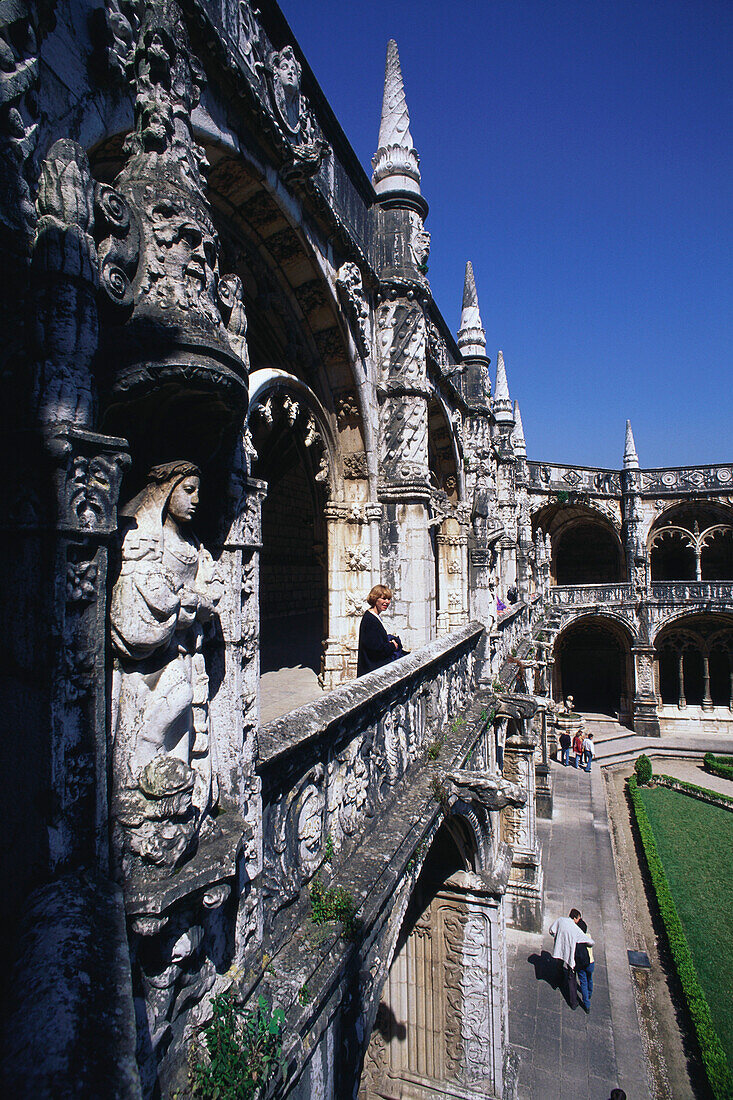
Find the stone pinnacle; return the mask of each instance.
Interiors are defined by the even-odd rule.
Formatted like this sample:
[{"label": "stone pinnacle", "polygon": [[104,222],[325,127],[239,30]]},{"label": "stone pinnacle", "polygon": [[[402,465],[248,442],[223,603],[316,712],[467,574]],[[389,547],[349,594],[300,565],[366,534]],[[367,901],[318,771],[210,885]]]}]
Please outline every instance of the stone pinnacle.
[{"label": "stone pinnacle", "polygon": [[469,260],[466,264],[461,320],[457,341],[464,358],[476,356],[486,357],[486,341],[479,310],[478,299],[472,265]]},{"label": "stone pinnacle", "polygon": [[494,413],[497,423],[504,424],[514,424],[514,415],[512,402],[510,398],[503,353],[500,349],[497,358],[496,382],[494,394]]},{"label": "stone pinnacle", "polygon": [[635,443],[630,420],[626,419],[625,446],[623,464],[624,469],[639,469],[639,462],[636,450]]},{"label": "stone pinnacle", "polygon": [[512,438],[515,454],[519,457],[526,458],[526,444],[523,430],[523,426],[518,401],[515,400],[513,404],[515,426],[512,433]]},{"label": "stone pinnacle", "polygon": [[397,45],[394,39],[389,40],[387,51],[382,112],[377,151],[372,161],[373,171],[372,182],[379,195],[396,191],[407,191],[420,195],[419,158],[414,148]]}]

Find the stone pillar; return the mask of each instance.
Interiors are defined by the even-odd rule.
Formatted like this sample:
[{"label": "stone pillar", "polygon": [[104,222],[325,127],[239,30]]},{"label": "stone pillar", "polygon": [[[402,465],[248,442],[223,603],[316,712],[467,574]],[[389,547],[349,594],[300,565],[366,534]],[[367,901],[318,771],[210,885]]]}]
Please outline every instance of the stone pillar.
[{"label": "stone pillar", "polygon": [[425,345],[425,319],[421,303],[407,296],[382,302],[378,311],[378,324],[384,383],[381,412],[381,477],[378,494],[384,510],[381,532],[381,580],[395,591],[390,620],[407,649],[416,649],[428,642],[435,634],[435,564],[428,523],[430,496],[427,438],[428,426]]},{"label": "stone pillar", "polygon": [[330,502],[325,509],[328,542],[329,634],[324,646],[323,665],[320,679],[324,689],[330,690],[339,684],[356,677],[359,622],[367,607],[366,598],[372,586],[380,581],[378,544],[374,553],[374,537],[382,511],[381,505],[340,502]]},{"label": "stone pillar", "polygon": [[209,704],[213,762],[221,796],[244,820],[244,863],[237,882],[240,902],[237,912],[236,961],[240,962],[252,948],[254,941],[262,939],[262,916],[252,884],[260,880],[262,864],[261,782],[257,774],[259,710],[259,562],[262,545],[261,509],[266,493],[266,483],[255,479],[245,478],[233,518],[226,524],[217,558],[217,571],[223,583],[224,594],[217,608],[223,643],[213,659],[222,683]]},{"label": "stone pillar", "polygon": [[539,727],[539,741],[535,755],[536,799],[536,812],[538,817],[551,820],[553,811],[553,801],[552,778],[549,763],[550,758],[548,740],[547,706],[549,700],[538,701],[538,710],[535,722]]},{"label": "stone pillar", "polygon": [[534,757],[535,739],[516,728],[507,734],[504,750],[503,778],[519,785],[528,794],[525,805],[509,805],[502,812],[502,838],[513,850],[512,866],[507,891],[509,910],[507,917],[508,925],[527,931],[541,931],[543,910],[543,874],[536,828],[536,786]]},{"label": "stone pillar", "polygon": [[439,609],[437,617],[437,630],[438,634],[451,632],[468,622],[468,593],[467,576],[468,538],[466,530],[455,518],[449,517],[444,522],[436,538],[438,553],[438,597]]},{"label": "stone pillar", "polygon": [[638,645],[631,648],[634,662],[635,688],[633,703],[633,727],[635,732],[644,736],[660,737],[660,726],[657,711],[658,702],[654,682],[654,668],[655,652],[653,646]]}]

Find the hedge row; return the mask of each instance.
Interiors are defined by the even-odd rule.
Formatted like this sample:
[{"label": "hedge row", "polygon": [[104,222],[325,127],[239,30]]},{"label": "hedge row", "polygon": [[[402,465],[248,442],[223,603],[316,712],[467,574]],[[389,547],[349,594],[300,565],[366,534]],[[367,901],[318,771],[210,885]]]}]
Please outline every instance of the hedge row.
[{"label": "hedge row", "polygon": [[733,812],[733,797],[724,795],[668,775],[661,774],[654,776],[654,781],[659,785],[685,793],[700,800],[727,810]]},{"label": "hedge row", "polygon": [[725,779],[733,780],[733,757],[717,757],[713,754],[708,752],[705,755],[703,760],[705,769],[712,774]]},{"label": "hedge row", "polygon": [[658,853],[654,836],[635,777],[630,776],[628,783],[636,818],[650,873],[669,944],[697,1036],[706,1073],[715,1100],[730,1100],[733,1095],[733,1080],[726,1056],[714,1026],[708,1004],[699,982],[683,927],[678,914],[663,865]]}]

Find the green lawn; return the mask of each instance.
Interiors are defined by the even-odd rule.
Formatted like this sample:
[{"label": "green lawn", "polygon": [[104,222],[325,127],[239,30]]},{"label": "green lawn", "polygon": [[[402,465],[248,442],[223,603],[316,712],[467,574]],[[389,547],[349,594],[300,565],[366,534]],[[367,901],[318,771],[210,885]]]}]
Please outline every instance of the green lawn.
[{"label": "green lawn", "polygon": [[709,1005],[715,1026],[729,1060],[733,1066],[733,1014],[730,1009],[733,991],[733,813],[672,790],[660,788],[639,788],[678,912],[683,925],[701,985]]}]

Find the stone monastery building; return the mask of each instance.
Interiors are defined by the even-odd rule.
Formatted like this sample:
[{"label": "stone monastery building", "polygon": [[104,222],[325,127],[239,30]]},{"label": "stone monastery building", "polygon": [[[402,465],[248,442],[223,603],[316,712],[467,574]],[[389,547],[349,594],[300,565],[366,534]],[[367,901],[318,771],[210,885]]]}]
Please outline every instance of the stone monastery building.
[{"label": "stone monastery building", "polygon": [[[425,278],[431,238],[396,44],[389,42],[381,123],[371,178],[364,173],[274,0],[3,0],[0,9],[2,357],[4,602],[2,713],[10,773],[5,798],[7,1096],[188,1096],[188,1061],[219,992],[283,1009],[283,1067],[268,1097],[503,1097],[509,1053],[505,927],[542,928],[543,878],[535,816],[553,813],[549,763],[559,701],[572,694],[578,709],[608,713],[649,738],[687,723],[730,729],[733,703],[733,466],[641,469],[629,425],[621,469],[574,468],[530,460],[501,350],[492,371],[471,263],[467,263],[460,332],[448,329]],[[369,589],[380,581],[395,590],[389,619],[410,655],[356,680],[357,631]],[[318,698],[264,721],[264,687],[282,667],[312,669]],[[328,886],[344,886],[357,908],[351,939],[310,918]]]}]

